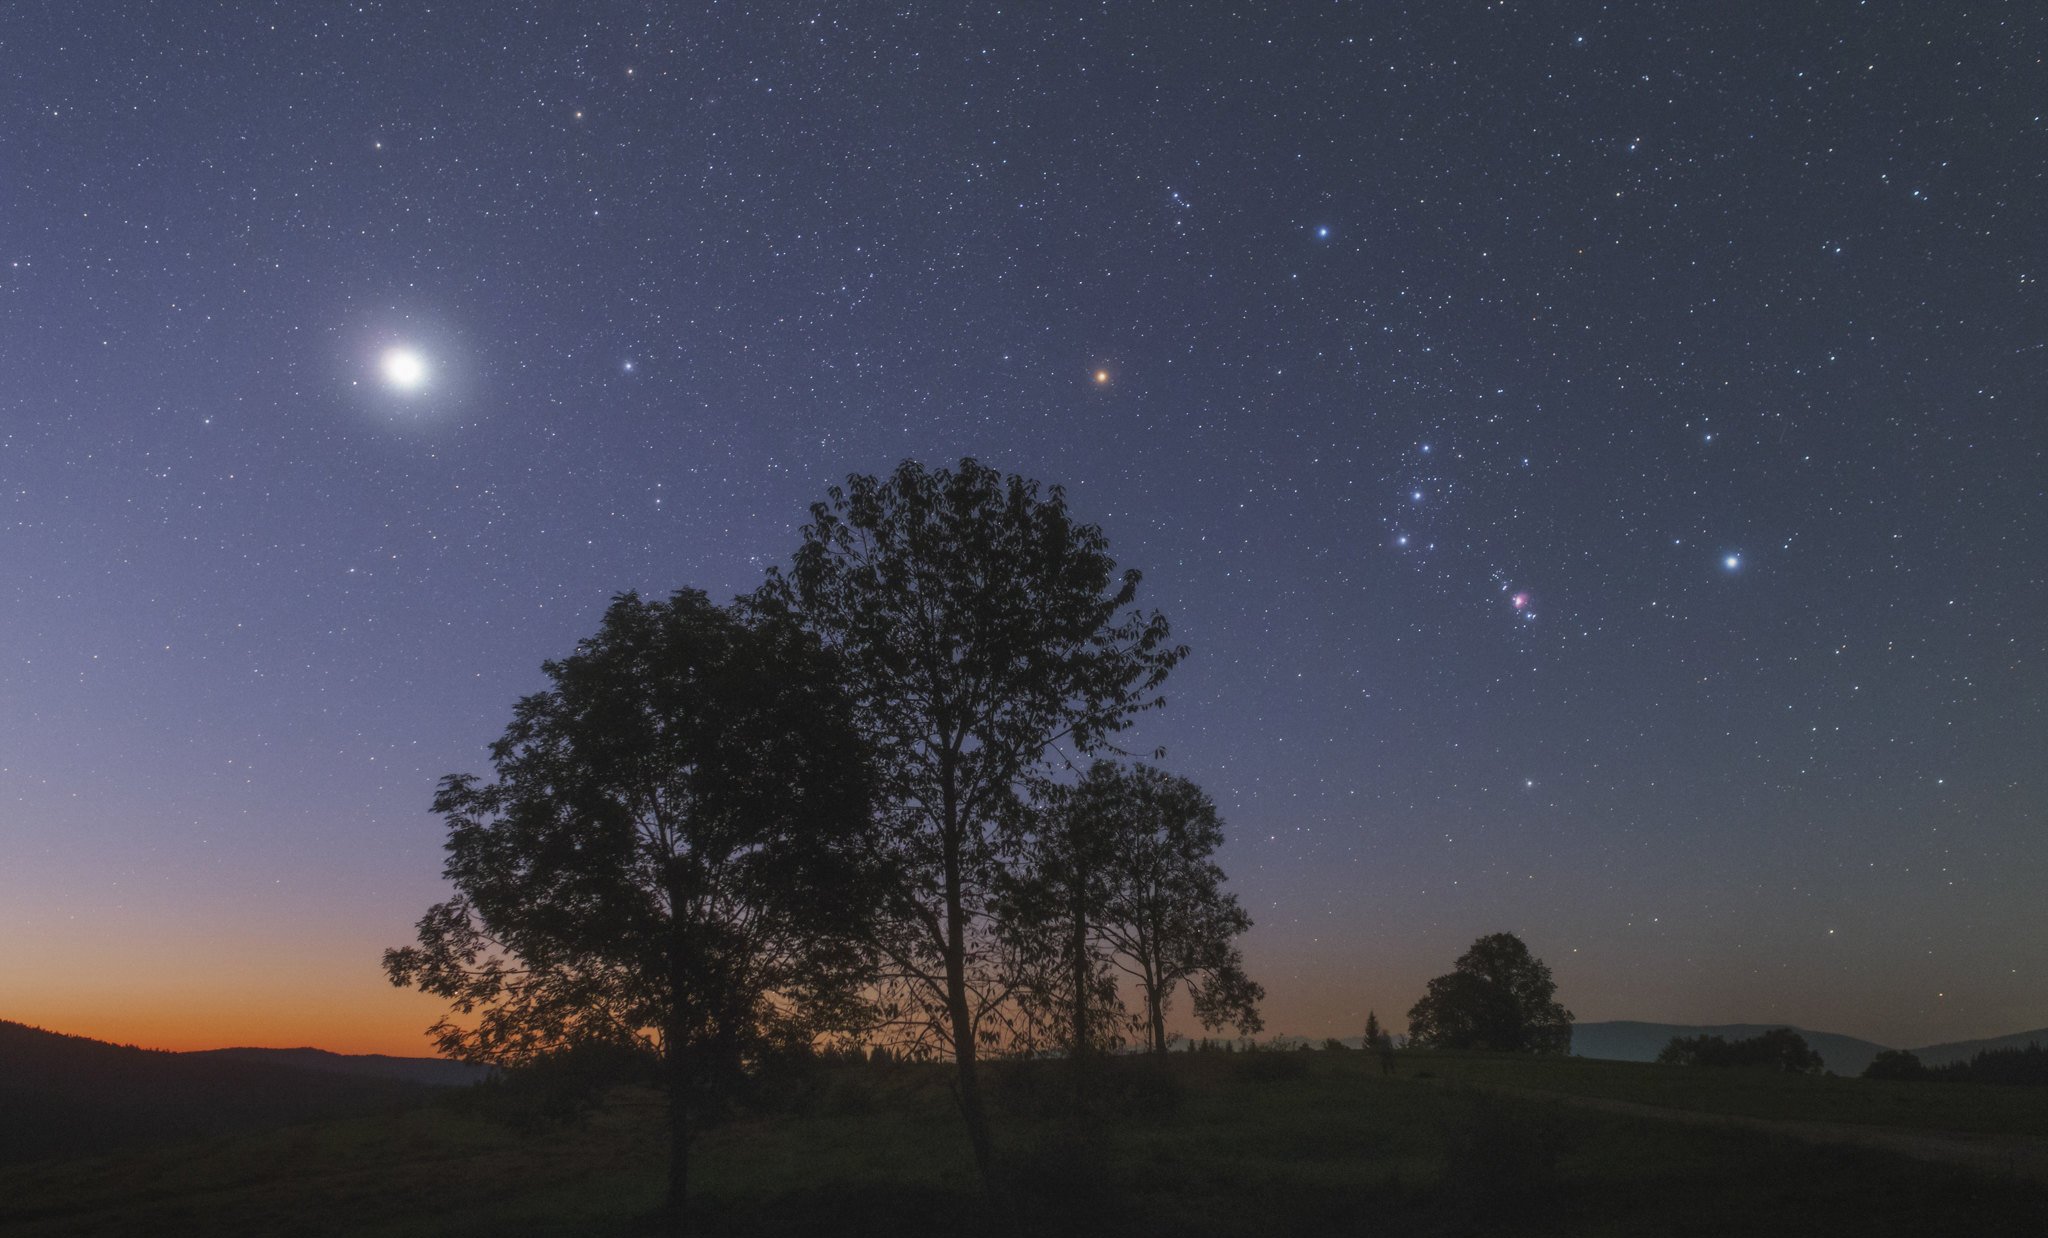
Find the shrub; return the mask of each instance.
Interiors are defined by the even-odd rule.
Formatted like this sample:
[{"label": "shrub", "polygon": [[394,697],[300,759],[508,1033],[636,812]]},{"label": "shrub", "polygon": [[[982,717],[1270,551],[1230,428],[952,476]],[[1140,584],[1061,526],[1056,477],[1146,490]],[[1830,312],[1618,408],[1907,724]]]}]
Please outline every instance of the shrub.
[{"label": "shrub", "polygon": [[1879,1053],[1862,1073],[1862,1078],[1895,1081],[1924,1080],[1930,1077],[1930,1073],[1913,1052],[1901,1050],[1886,1050]]}]

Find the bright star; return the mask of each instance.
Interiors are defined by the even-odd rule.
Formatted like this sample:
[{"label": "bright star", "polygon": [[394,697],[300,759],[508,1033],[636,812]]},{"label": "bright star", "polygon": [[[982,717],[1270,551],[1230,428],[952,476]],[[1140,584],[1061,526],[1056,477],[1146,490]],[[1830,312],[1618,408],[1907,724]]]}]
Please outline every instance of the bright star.
[{"label": "bright star", "polygon": [[1107,385],[1110,381],[1110,373],[1105,369],[1099,369],[1093,373],[1093,380],[1096,385],[1101,386]]},{"label": "bright star", "polygon": [[1318,239],[1327,239],[1330,233],[1329,226],[1318,226],[1314,232]]},{"label": "bright star", "polygon": [[401,392],[416,392],[426,383],[429,373],[426,360],[419,352],[407,347],[395,346],[385,350],[380,359],[380,370],[384,379],[389,386]]},{"label": "bright star", "polygon": [[1729,571],[1734,571],[1739,569],[1741,565],[1741,559],[1740,554],[1731,554],[1726,555],[1723,561],[1724,568]]}]

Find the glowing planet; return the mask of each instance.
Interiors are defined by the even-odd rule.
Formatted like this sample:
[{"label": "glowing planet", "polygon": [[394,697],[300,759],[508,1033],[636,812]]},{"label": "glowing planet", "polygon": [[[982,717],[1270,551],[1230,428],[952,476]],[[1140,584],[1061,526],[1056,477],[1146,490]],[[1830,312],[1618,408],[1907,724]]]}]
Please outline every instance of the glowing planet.
[{"label": "glowing planet", "polygon": [[414,392],[424,386],[430,374],[426,360],[417,350],[401,346],[393,346],[381,355],[379,366],[384,381],[392,388],[401,392]]}]

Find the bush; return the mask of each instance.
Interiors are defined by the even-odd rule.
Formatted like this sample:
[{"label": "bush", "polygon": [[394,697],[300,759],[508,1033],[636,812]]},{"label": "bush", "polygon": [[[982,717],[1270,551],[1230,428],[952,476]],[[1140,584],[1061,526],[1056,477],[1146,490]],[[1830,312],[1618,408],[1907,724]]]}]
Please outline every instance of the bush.
[{"label": "bush", "polygon": [[592,1041],[579,1044],[543,1056],[524,1065],[505,1069],[484,1082],[451,1092],[447,1102],[453,1107],[524,1131],[579,1121],[598,1106],[606,1092],[621,1086],[659,1084],[661,1067],[655,1055],[644,1047]]},{"label": "bush", "polygon": [[1930,1073],[1914,1053],[1902,1050],[1886,1050],[1879,1053],[1862,1073],[1862,1077],[1868,1079],[1897,1081],[1924,1080],[1930,1077]]}]

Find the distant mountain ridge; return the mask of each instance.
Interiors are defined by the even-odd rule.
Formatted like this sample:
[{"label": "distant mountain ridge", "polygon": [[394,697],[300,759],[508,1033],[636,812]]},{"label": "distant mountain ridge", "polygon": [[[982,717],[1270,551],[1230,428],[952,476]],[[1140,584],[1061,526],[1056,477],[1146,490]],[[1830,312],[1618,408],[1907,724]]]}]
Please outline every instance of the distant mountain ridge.
[{"label": "distant mountain ridge", "polygon": [[123,1146],[270,1127],[418,1104],[433,1094],[428,1076],[439,1075],[443,1087],[456,1078],[439,1068],[472,1071],[480,1069],[431,1059],[357,1058],[311,1050],[174,1053],[123,1046],[0,1020],[0,1164],[60,1156],[94,1154]]},{"label": "distant mountain ridge", "polygon": [[[1652,1061],[1672,1038],[1714,1034],[1728,1039],[1749,1038],[1779,1027],[1792,1027],[1820,1054],[1827,1070],[1839,1075],[1859,1075],[1878,1053],[1892,1047],[1841,1034],[1815,1031],[1784,1023],[1711,1025],[1679,1025],[1631,1021],[1608,1021],[1575,1024],[1571,1052],[1580,1057],[1626,1061]],[[2022,1047],[2035,1041],[2048,1046],[2048,1028],[1985,1039],[1949,1043],[1910,1050],[1928,1067],[1966,1060],[1978,1052],[1995,1048]]]},{"label": "distant mountain ridge", "polygon": [[492,1067],[446,1059],[401,1057],[378,1054],[348,1055],[309,1047],[289,1048],[238,1047],[194,1052],[186,1056],[228,1058],[266,1063],[319,1072],[398,1080],[433,1087],[465,1086],[482,1081],[494,1074]]}]

